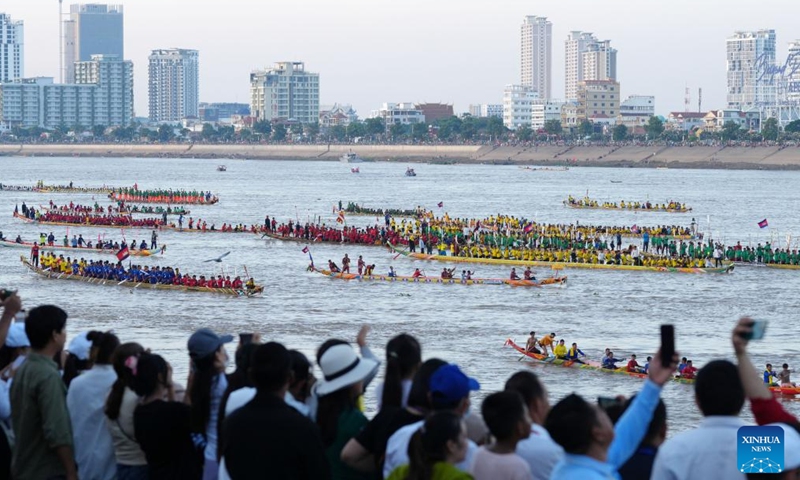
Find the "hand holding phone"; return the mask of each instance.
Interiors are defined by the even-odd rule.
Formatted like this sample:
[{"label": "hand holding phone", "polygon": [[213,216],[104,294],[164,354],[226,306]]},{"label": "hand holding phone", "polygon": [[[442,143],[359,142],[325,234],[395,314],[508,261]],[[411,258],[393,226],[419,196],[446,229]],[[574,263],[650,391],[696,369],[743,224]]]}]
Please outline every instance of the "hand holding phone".
[{"label": "hand holding phone", "polygon": [[254,334],[252,333],[240,333],[239,335],[240,341],[240,345],[246,345],[252,343],[253,343]]},{"label": "hand holding phone", "polygon": [[665,366],[669,366],[675,353],[674,325],[668,324],[663,324],[661,327],[661,340],[660,355],[661,365]]},{"label": "hand holding phone", "polygon": [[750,325],[751,329],[750,332],[746,332],[741,335],[746,340],[760,340],[764,338],[768,322],[765,320],[753,320]]}]

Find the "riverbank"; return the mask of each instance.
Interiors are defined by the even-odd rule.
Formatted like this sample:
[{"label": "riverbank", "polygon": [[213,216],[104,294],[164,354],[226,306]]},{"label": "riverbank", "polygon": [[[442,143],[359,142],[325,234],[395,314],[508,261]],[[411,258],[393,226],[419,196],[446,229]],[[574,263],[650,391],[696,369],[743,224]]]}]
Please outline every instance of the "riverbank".
[{"label": "riverbank", "polygon": [[622,146],[537,146],[533,147],[507,146],[449,145],[445,146],[417,145],[249,145],[242,144],[224,145],[195,144],[143,145],[112,144],[60,145],[43,144],[39,145],[0,145],[0,156],[26,157],[120,157],[175,158],[260,159],[271,160],[319,160],[338,161],[343,154],[352,152],[369,161],[420,162],[446,164],[454,163],[493,164],[596,166],[619,167],[747,169],[800,170],[800,147],[792,146],[736,147],[714,146]]}]

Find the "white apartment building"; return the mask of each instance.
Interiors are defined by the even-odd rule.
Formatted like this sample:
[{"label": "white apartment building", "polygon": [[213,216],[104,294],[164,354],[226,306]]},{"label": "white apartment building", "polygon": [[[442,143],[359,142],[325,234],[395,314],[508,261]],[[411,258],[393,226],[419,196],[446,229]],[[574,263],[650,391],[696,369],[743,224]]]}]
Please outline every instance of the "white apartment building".
[{"label": "white apartment building", "polygon": [[774,105],[776,101],[775,85],[769,75],[765,75],[767,69],[775,66],[776,58],[776,37],[774,29],[755,31],[739,31],[727,39],[727,103],[728,109],[741,110],[768,105]]},{"label": "white apartment building", "polygon": [[617,50],[612,48],[609,40],[599,41],[591,32],[571,31],[565,43],[565,91],[567,101],[572,102],[577,100],[579,82],[586,80],[614,80],[617,76]]},{"label": "white apartment building", "polygon": [[63,35],[62,82],[70,83],[74,82],[74,63],[82,61],[90,61],[93,55],[114,55],[124,59],[124,26],[123,5],[89,4],[75,4],[70,6],[69,18],[63,22]]},{"label": "white apartment building", "polygon": [[199,117],[199,54],[197,50],[177,49],[154,49],[149,57],[149,117],[151,122],[159,123],[164,122],[178,122],[187,117]]},{"label": "white apartment building", "polygon": [[784,86],[786,95],[788,101],[795,105],[800,104],[800,40],[796,40],[789,43],[788,57],[786,63],[787,67],[786,71],[789,72],[785,87]]},{"label": "white apartment building", "polygon": [[535,131],[542,129],[548,121],[554,120],[561,121],[562,115],[562,107],[564,106],[564,102],[552,101],[543,101],[539,100],[531,104],[531,128]]},{"label": "white apartment building", "polygon": [[38,127],[49,129],[60,127],[126,126],[132,123],[134,117],[133,104],[133,64],[129,61],[123,61],[113,56],[97,55],[89,62],[76,62],[75,67],[76,84],[55,84],[52,77],[44,77],[25,79],[19,79],[12,83],[0,84],[0,124],[7,128],[18,126],[23,128]]},{"label": "white apartment building", "polygon": [[521,27],[521,85],[530,87],[545,99],[551,99],[552,69],[552,23],[548,21],[546,17],[532,16],[526,16]]},{"label": "white apartment building", "polygon": [[481,109],[482,105],[480,104],[469,104],[468,108],[467,113],[468,114],[473,117],[481,117]]},{"label": "white apartment building", "polygon": [[620,103],[619,112],[621,116],[641,116],[647,119],[655,115],[655,96],[637,95],[631,95]]},{"label": "white apartment building", "polygon": [[539,95],[532,87],[524,85],[507,85],[504,90],[503,97],[503,122],[506,127],[512,130],[515,130],[523,126],[531,126],[532,122],[532,105],[539,100]]},{"label": "white apartment building", "polygon": [[270,121],[279,119],[296,121],[305,124],[318,123],[320,110],[319,95],[319,73],[306,72],[304,62],[278,62],[270,69],[254,71],[250,76],[251,104],[251,115],[257,120],[265,120]]},{"label": "white apartment building", "polygon": [[426,119],[423,111],[417,108],[413,102],[402,102],[398,103],[383,103],[379,110],[372,110],[370,118],[382,118],[387,127],[393,124],[398,124],[407,125],[421,123],[425,123]]},{"label": "white apartment building", "polygon": [[24,73],[24,26],[22,21],[13,21],[9,15],[0,13],[0,83],[12,82],[23,77]]},{"label": "white apartment building", "polygon": [[480,116],[482,117],[491,118],[489,117],[503,118],[503,104],[482,104],[481,107]]}]

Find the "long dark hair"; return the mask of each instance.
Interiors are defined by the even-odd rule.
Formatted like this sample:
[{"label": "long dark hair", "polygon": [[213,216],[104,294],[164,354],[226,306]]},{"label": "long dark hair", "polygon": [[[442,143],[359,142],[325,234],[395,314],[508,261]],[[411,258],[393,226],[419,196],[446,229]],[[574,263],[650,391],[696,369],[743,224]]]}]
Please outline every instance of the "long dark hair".
[{"label": "long dark hair", "polygon": [[137,363],[137,373],[133,378],[131,386],[134,392],[141,397],[145,397],[150,395],[155,392],[160,383],[166,382],[168,371],[168,366],[165,360],[161,356],[147,353],[142,353],[139,357]]},{"label": "long dark hair", "polygon": [[447,365],[445,361],[437,358],[433,358],[425,361],[416,372],[413,381],[408,400],[408,406],[427,413],[431,408],[429,394],[429,385],[430,379],[434,372],[442,366]]},{"label": "long dark hair", "polygon": [[[126,387],[131,388],[134,378],[133,370],[126,365],[126,361],[131,357],[137,357],[144,352],[144,348],[138,343],[126,343],[117,347],[112,358],[113,367],[117,375],[117,379],[113,385],[106,401],[105,410],[106,415],[110,420],[115,420],[119,417],[120,409]],[[137,361],[136,359],[138,373],[138,358]]]},{"label": "long dark hair", "polygon": [[195,433],[205,433],[210,416],[211,408],[211,390],[213,386],[214,379],[217,374],[214,364],[216,359],[216,352],[202,358],[194,360],[193,364],[195,368],[193,378],[193,383],[189,392],[191,403],[191,414],[190,414],[192,430]]},{"label": "long dark hair", "polygon": [[461,417],[450,411],[440,411],[433,414],[426,419],[424,425],[412,437],[408,445],[409,467],[408,475],[405,480],[431,480],[434,464],[445,461],[447,456],[447,445],[448,441],[458,442],[462,429],[462,422]]},{"label": "long dark hair", "polygon": [[421,348],[419,342],[413,337],[407,334],[401,334],[388,341],[386,349],[386,370],[380,408],[393,407],[401,407],[403,394],[402,381],[412,375],[421,363]]},{"label": "long dark hair", "polygon": [[93,364],[97,364],[106,365],[111,363],[111,359],[116,349],[120,344],[119,338],[114,334],[110,332],[102,332],[92,331],[87,334],[87,340],[91,341],[92,345],[90,353],[90,357],[93,357]]},{"label": "long dark hair", "polygon": [[352,409],[357,408],[356,397],[353,393],[351,384],[334,392],[319,398],[317,412],[317,423],[321,432],[325,447],[332,445],[335,439],[337,432],[338,421],[342,412]]}]

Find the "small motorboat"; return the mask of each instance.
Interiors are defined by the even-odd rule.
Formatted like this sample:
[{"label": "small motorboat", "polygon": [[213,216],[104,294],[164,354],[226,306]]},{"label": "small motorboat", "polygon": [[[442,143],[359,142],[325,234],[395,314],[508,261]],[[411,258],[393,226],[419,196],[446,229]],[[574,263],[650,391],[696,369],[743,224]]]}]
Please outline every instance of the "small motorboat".
[{"label": "small motorboat", "polygon": [[227,167],[224,165],[220,165],[217,167],[217,171],[223,172],[227,171]]},{"label": "small motorboat", "polygon": [[361,172],[360,171],[359,167],[354,167],[356,168],[351,168],[351,173],[357,174]]},{"label": "small motorboat", "polygon": [[416,174],[413,168],[407,168],[406,173],[405,171],[405,176],[412,177],[416,177]]},{"label": "small motorboat", "polygon": [[357,153],[350,152],[346,153],[340,157],[340,162],[345,163],[359,163],[363,162],[363,159],[356,154]]}]

